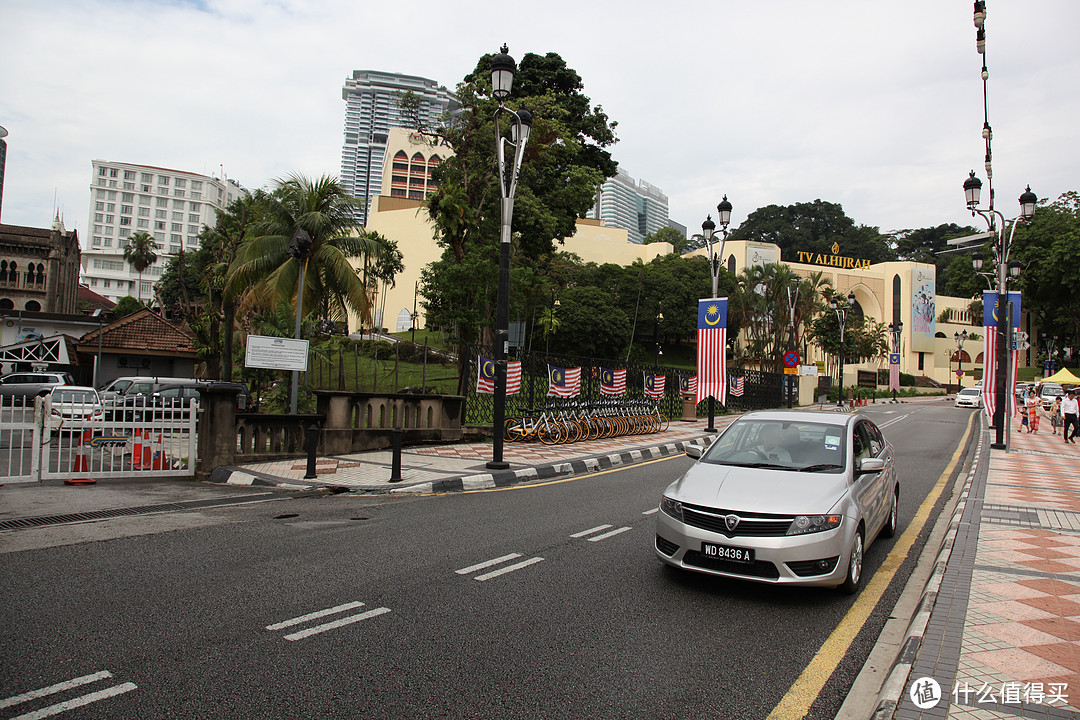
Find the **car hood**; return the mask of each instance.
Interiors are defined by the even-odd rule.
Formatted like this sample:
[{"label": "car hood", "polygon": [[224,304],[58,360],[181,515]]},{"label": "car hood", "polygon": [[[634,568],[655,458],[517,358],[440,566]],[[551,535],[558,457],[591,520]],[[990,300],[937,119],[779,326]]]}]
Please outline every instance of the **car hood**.
[{"label": "car hood", "polygon": [[669,488],[667,494],[680,502],[733,511],[784,514],[825,513],[833,509],[849,489],[845,473],[803,472],[738,467],[699,462]]}]

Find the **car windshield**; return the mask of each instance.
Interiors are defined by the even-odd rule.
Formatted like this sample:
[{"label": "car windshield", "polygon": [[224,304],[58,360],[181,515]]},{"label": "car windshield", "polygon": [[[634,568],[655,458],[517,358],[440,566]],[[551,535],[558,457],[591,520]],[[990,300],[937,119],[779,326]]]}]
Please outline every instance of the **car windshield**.
[{"label": "car windshield", "polygon": [[1059,386],[1044,386],[1041,393],[1042,396],[1062,396],[1065,394],[1063,389]]},{"label": "car windshield", "polygon": [[90,404],[95,403],[99,400],[93,392],[86,390],[69,390],[65,389],[52,392],[54,402],[71,403],[79,403]]},{"label": "car windshield", "polygon": [[845,446],[845,427],[836,425],[795,420],[770,420],[751,418],[743,418],[733,423],[712,445],[702,458],[703,462],[726,465],[817,472],[841,472],[844,468]]},{"label": "car windshield", "polygon": [[970,388],[966,388],[960,391],[960,395],[971,396],[976,396],[980,395],[979,389]]}]

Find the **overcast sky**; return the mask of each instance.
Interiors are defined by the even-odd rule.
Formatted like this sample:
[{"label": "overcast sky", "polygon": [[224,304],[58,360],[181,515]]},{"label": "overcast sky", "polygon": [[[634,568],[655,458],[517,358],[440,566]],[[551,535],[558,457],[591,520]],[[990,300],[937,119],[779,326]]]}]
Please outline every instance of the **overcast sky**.
[{"label": "overcast sky", "polygon": [[[695,232],[725,192],[733,205],[733,228],[758,206],[824,200],[841,203],[850,218],[885,231],[974,221],[964,208],[962,183],[971,168],[983,179],[982,88],[970,0],[608,1],[589,0],[529,2],[318,0],[3,0],[0,4],[0,124],[9,131],[2,214],[4,223],[47,227],[57,206],[68,225],[86,234],[92,159],[146,164],[230,177],[253,190],[291,172],[339,175],[344,109],[340,88],[354,69],[375,69],[429,77],[453,88],[484,54],[507,42],[512,56],[555,51],[582,76],[585,93],[617,122],[619,142],[610,149],[625,171],[662,189],[670,198],[670,217]],[[1080,9],[1078,0],[987,0],[989,106],[998,207],[1011,218],[1027,182],[1041,199],[1080,189],[1080,58],[1076,38]]]}]

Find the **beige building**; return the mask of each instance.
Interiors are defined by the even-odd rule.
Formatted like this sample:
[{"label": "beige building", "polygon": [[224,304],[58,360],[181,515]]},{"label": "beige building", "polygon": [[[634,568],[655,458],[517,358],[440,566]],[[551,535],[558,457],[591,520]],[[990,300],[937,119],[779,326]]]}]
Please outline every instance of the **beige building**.
[{"label": "beige building", "polygon": [[[392,193],[374,198],[366,228],[396,242],[403,257],[404,270],[396,276],[394,288],[380,287],[375,297],[375,326],[402,333],[411,327],[414,306],[418,315],[416,328],[424,328],[423,311],[419,298],[415,294],[421,270],[441,257],[442,251],[434,239],[434,229],[423,208],[423,198],[434,189],[430,171],[453,152],[448,146],[430,143],[425,136],[399,128],[392,128],[389,135],[382,185]],[[630,264],[639,259],[648,262],[656,256],[670,253],[673,249],[669,243],[642,245],[629,243],[627,230],[605,227],[599,219],[578,219],[576,235],[567,239],[559,249],[577,254],[586,262]],[[363,327],[358,318],[350,316],[349,327],[355,330]]]},{"label": "beige building", "polygon": [[[936,295],[936,266],[929,264],[905,262],[878,263],[844,256],[835,244],[830,254],[799,252],[800,263],[788,263],[796,274],[805,276],[818,270],[844,298],[852,291],[863,314],[886,325],[902,321],[901,372],[930,378],[942,384],[955,383],[956,347],[953,334],[965,330],[980,337],[965,343],[963,355],[964,385],[972,386],[971,370],[982,368],[983,327],[970,324],[969,300]],[[424,327],[423,310],[415,291],[422,268],[442,255],[422,205],[424,196],[434,188],[430,171],[453,152],[448,146],[430,143],[425,136],[402,129],[391,129],[381,187],[390,189],[391,195],[374,198],[367,228],[395,241],[403,256],[404,271],[397,276],[395,288],[380,288],[375,298],[375,326],[402,333],[411,327],[415,306],[418,328]],[[575,236],[566,239],[560,249],[577,254],[584,262],[631,264],[638,260],[645,262],[674,251],[669,243],[642,245],[630,243],[626,229],[605,227],[599,219],[579,219]],[[780,262],[780,248],[773,244],[727,241],[721,260],[730,272],[737,273],[747,266]],[[845,386],[855,385],[858,369],[879,369],[876,362],[845,365]],[[826,359],[818,350],[809,347],[807,364]],[[1033,361],[1034,353],[1020,354],[1023,366]],[[937,322],[944,310],[950,310],[950,323]],[[362,327],[358,319],[350,316],[349,327],[355,330]],[[705,255],[704,249],[691,253]]]}]

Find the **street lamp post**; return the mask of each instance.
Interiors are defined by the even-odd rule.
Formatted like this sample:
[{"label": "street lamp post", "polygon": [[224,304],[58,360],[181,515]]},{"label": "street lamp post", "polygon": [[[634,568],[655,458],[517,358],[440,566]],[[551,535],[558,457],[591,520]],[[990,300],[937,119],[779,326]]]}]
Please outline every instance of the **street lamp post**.
[{"label": "street lamp post", "polygon": [[962,366],[963,346],[968,337],[966,329],[964,331],[954,333],[954,339],[957,347],[958,369],[957,367],[958,391],[962,388]]},{"label": "street lamp post", "polygon": [[1044,338],[1047,350],[1047,358],[1046,365],[1044,369],[1044,374],[1047,378],[1054,373],[1056,369],[1056,365],[1054,360],[1053,355],[1058,338],[1058,336],[1052,336],[1046,335]]},{"label": "street lamp post", "polygon": [[547,327],[545,349],[545,354],[550,354],[550,337],[554,330],[555,311],[561,304],[558,298],[557,299],[556,289],[552,288],[551,292],[552,300],[549,309],[549,315]]},{"label": "street lamp post", "polygon": [[[790,320],[788,341],[787,348],[787,352],[793,352],[795,349],[794,337],[795,333],[795,310],[798,300],[800,285],[800,278],[797,276],[793,276],[787,290]],[[787,384],[788,407],[790,410],[793,406],[794,385],[797,381],[788,375],[784,375],[786,385]]]},{"label": "street lamp post", "polygon": [[[1005,449],[1006,402],[1011,392],[1007,387],[1009,372],[1009,352],[1012,348],[1012,328],[1006,302],[1008,281],[1019,277],[1021,266],[1018,261],[1009,259],[1016,228],[1020,222],[1028,223],[1033,219],[1037,197],[1028,187],[1019,199],[1021,214],[1012,220],[1006,220],[1003,214],[993,208],[993,190],[989,191],[991,199],[989,210],[979,209],[982,184],[972,171],[963,185],[968,209],[972,212],[972,216],[979,215],[987,223],[989,231],[994,235],[993,247],[997,285],[997,317],[994,386],[995,405],[992,421],[995,432],[995,441],[990,447],[997,449]],[[976,272],[981,272],[984,260],[982,253],[978,251],[972,253],[972,263]]]},{"label": "street lamp post", "polygon": [[[893,354],[900,354],[900,349],[901,337],[903,325],[902,321],[893,324],[891,322],[888,328],[892,342],[892,350]],[[892,389],[893,395],[892,402],[898,402],[896,385],[894,384]]]},{"label": "street lamp post", "polygon": [[[505,420],[507,362],[509,339],[509,280],[512,218],[515,191],[524,151],[532,124],[532,114],[522,108],[516,112],[505,108],[504,102],[510,94],[517,66],[505,44],[491,62],[492,92],[499,105],[495,113],[496,151],[501,202],[501,225],[495,338],[496,342],[495,354],[496,358],[493,431],[493,458],[485,465],[489,469],[507,469],[510,465],[503,460],[503,436]],[[504,137],[499,120],[501,114],[508,114],[511,120],[510,139]],[[507,167],[505,154],[508,146],[514,149],[511,165]]]},{"label": "street lamp post", "polygon": [[844,399],[844,368],[845,354],[844,350],[846,319],[849,308],[854,306],[856,301],[853,291],[847,296],[848,306],[840,306],[835,295],[830,300],[830,306],[836,314],[838,321],[840,332],[839,378],[839,382],[838,405],[842,407]]},{"label": "street lamp post", "polygon": [[[715,242],[715,234],[716,225],[709,214],[702,225],[703,236],[709,249],[709,256],[712,287],[712,299],[718,299],[718,280],[721,260],[730,222],[732,207],[725,193],[721,202],[717,205],[718,219],[721,229],[721,237],[717,246]],[[711,394],[708,398],[708,425],[704,432],[717,433],[714,422],[715,418],[715,411],[714,398]],[[721,351],[726,352],[726,347]]]}]

